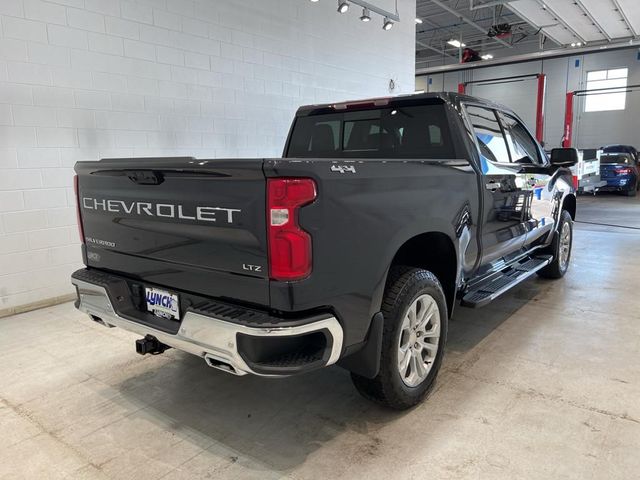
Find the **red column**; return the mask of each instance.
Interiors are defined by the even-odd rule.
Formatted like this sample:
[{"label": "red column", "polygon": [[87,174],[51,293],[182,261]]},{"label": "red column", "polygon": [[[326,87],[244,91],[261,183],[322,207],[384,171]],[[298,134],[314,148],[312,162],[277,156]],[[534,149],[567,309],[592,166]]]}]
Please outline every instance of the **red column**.
[{"label": "red column", "polygon": [[573,112],[573,108],[574,92],[568,92],[566,95],[565,114],[564,125],[564,129],[562,141],[562,148],[570,148],[572,141],[572,134]]},{"label": "red column", "polygon": [[544,139],[544,105],[546,93],[546,75],[542,73],[537,76],[537,88],[536,111],[536,138],[541,144]]},{"label": "red column", "polygon": [[458,86],[458,93],[463,94],[465,94],[465,84],[463,83],[459,83]]}]

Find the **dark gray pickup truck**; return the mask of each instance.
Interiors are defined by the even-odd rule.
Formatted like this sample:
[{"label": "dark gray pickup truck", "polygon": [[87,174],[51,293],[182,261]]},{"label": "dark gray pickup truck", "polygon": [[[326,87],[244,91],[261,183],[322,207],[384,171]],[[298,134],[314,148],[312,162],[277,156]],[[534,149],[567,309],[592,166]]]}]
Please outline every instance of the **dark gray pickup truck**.
[{"label": "dark gray pickup truck", "polygon": [[482,306],[535,273],[546,278],[561,278],[569,266],[576,201],[569,167],[577,161],[575,149],[555,149],[549,159],[519,118],[507,108],[468,96],[440,93],[301,107],[296,114],[282,158],[261,159],[129,158],[76,163],[76,186],[84,268],[71,275],[78,294],[77,307],[102,325],[120,327],[143,336],[136,343],[137,352],[158,354],[171,346],[202,357],[209,366],[238,375],[284,376],[337,364],[351,371],[354,384],[364,396],[394,408],[409,408],[427,394],[442,363],[448,324],[456,302],[469,307]]}]

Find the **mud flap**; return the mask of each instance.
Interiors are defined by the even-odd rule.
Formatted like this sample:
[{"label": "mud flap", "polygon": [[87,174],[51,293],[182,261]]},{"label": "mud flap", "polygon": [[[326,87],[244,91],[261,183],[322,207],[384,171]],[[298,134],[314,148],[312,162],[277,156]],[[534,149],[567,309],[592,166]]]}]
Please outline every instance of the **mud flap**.
[{"label": "mud flap", "polygon": [[363,344],[362,348],[338,361],[338,365],[356,374],[366,378],[373,378],[377,376],[380,366],[380,361],[384,320],[382,312],[378,312],[372,319],[371,324],[366,341]]}]

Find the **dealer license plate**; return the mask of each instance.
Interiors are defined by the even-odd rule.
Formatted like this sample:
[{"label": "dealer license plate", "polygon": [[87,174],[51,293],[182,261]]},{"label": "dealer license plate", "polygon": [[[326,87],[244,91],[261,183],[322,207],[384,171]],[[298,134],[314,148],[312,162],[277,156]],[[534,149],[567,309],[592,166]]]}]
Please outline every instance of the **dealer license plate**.
[{"label": "dealer license plate", "polygon": [[179,302],[178,295],[172,294],[166,291],[154,288],[147,288],[145,290],[145,294],[147,310],[157,316],[170,319],[180,319],[179,308]]}]

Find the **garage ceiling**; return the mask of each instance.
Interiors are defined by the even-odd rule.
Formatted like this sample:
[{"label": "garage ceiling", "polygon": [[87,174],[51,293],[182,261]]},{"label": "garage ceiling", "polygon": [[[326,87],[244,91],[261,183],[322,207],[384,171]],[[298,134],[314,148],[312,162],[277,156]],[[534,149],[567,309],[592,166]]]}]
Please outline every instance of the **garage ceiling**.
[{"label": "garage ceiling", "polygon": [[[640,0],[421,0],[417,0],[417,17],[424,22],[417,25],[416,44],[416,62],[418,68],[458,62],[458,49],[446,43],[453,38],[478,51],[500,57],[562,47],[570,48],[579,44],[604,44],[629,39],[636,39],[640,33]],[[512,34],[501,39],[488,37],[486,33],[492,25],[506,23],[511,25]]]}]

